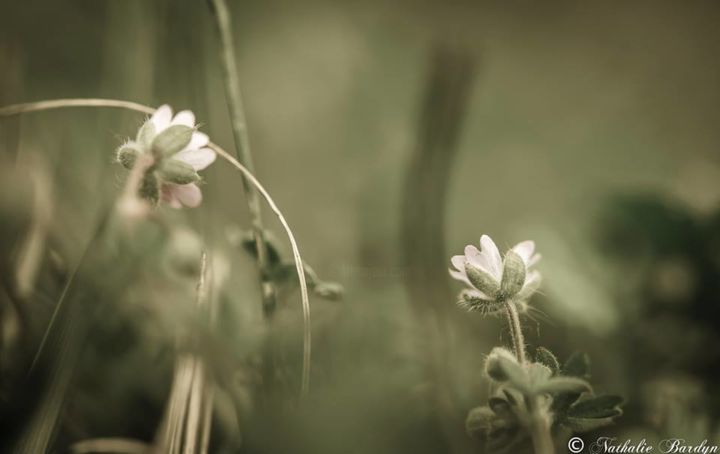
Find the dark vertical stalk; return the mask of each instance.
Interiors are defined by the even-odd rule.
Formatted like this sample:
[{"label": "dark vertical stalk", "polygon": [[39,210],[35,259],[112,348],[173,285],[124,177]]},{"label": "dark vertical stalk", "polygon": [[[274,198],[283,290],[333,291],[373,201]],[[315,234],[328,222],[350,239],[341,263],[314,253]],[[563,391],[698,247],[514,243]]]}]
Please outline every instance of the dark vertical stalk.
[{"label": "dark vertical stalk", "polygon": [[406,179],[401,227],[402,248],[407,269],[406,287],[410,300],[417,308],[429,336],[432,336],[429,362],[431,375],[437,384],[436,402],[439,420],[452,451],[459,452],[468,450],[465,435],[458,427],[463,427],[452,405],[452,391],[447,379],[445,360],[449,357],[447,325],[450,303],[452,298],[446,271],[448,258],[444,246],[445,233],[444,228],[446,195],[452,166],[457,150],[457,144],[475,75],[476,60],[470,55],[448,48],[438,48],[433,55],[419,125],[417,146],[412,156]]},{"label": "dark vertical stalk", "polygon": [[[255,173],[241,94],[239,78],[234,48],[232,26],[229,10],[224,0],[209,0],[209,5],[215,19],[220,43],[220,56],[225,84],[226,98],[231,120],[237,158],[251,173]],[[267,318],[271,317],[276,307],[276,298],[274,286],[269,279],[269,265],[265,243],[259,198],[257,192],[244,177],[242,180],[248,208],[251,218],[260,274],[263,309]]]}]

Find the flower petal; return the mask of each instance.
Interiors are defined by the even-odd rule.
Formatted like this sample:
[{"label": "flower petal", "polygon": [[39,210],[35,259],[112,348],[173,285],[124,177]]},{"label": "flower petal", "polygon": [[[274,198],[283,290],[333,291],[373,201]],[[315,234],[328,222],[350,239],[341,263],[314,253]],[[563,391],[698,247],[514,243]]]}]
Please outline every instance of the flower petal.
[{"label": "flower petal", "polygon": [[481,252],[486,258],[487,262],[490,267],[490,271],[498,280],[501,279],[503,266],[503,262],[501,256],[497,247],[493,240],[487,235],[482,235],[480,240]]},{"label": "flower petal", "polygon": [[183,205],[192,208],[197,207],[202,201],[202,194],[200,188],[194,183],[183,185],[176,185],[173,189],[174,194]]},{"label": "flower petal", "polygon": [[201,148],[199,149],[186,149],[177,153],[173,158],[186,163],[193,167],[194,170],[198,171],[204,169],[214,162],[216,158],[216,154],[211,148]]},{"label": "flower petal", "polygon": [[454,267],[458,270],[463,272],[464,274],[465,267],[465,263],[466,259],[464,255],[456,255],[451,258],[451,262]]},{"label": "flower petal", "polygon": [[533,266],[539,262],[542,257],[542,255],[538,253],[533,255],[528,262],[527,266],[529,267]]},{"label": "flower petal", "polygon": [[176,195],[174,191],[174,187],[178,185],[166,183],[162,185],[160,191],[160,195],[162,202],[168,205],[173,208],[178,209],[182,208],[182,205]]},{"label": "flower petal", "polygon": [[191,139],[189,143],[184,149],[197,149],[202,148],[208,145],[209,141],[208,135],[201,132],[195,131],[192,135]]},{"label": "flower petal", "polygon": [[488,254],[484,254],[473,245],[468,245],[465,249],[466,260],[470,263],[469,264],[479,269],[489,275],[497,281],[499,282],[501,277],[501,267],[498,271],[495,265],[490,258]]},{"label": "flower petal", "polygon": [[188,110],[184,110],[177,113],[170,123],[173,125],[184,125],[193,128],[195,125],[195,116],[192,111]]},{"label": "flower petal", "polygon": [[521,257],[527,266],[528,266],[535,249],[535,244],[533,240],[528,240],[517,244],[511,249],[515,252]]},{"label": "flower petal", "polygon": [[459,271],[451,269],[448,269],[449,273],[450,273],[451,277],[466,284],[470,286],[472,286],[472,285],[464,271]]},{"label": "flower petal", "polygon": [[155,128],[155,134],[158,134],[169,126],[172,118],[172,110],[169,105],[165,104],[158,108],[155,113],[151,116],[150,120],[153,124]]},{"label": "flower petal", "polygon": [[542,280],[541,274],[537,270],[533,270],[528,273],[525,281],[521,289],[515,297],[520,301],[527,300],[537,291],[541,284]]}]

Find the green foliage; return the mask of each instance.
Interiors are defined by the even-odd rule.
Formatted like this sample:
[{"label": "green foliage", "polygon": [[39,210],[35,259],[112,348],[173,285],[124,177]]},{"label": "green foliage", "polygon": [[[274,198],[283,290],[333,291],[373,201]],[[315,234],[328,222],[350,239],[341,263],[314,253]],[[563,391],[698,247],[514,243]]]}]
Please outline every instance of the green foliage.
[{"label": "green foliage", "polygon": [[467,433],[485,440],[491,452],[512,452],[513,447],[527,438],[527,426],[533,417],[531,405],[549,408],[548,416],[554,429],[563,428],[580,433],[596,429],[612,423],[616,418],[622,415],[621,405],[623,401],[621,397],[609,395],[593,396],[590,384],[586,381],[589,377],[589,357],[583,353],[573,354],[561,368],[555,354],[541,346],[536,352],[537,361],[523,365],[519,364],[512,353],[505,349],[496,346],[486,360],[486,374],[500,385],[497,392],[489,399],[488,404],[471,410],[466,421]]},{"label": "green foliage", "polygon": [[[279,287],[293,287],[297,285],[298,279],[294,262],[284,259],[277,241],[270,232],[266,231],[264,235],[265,241],[266,255],[268,259],[269,275],[265,278]],[[341,284],[321,280],[313,269],[306,262],[303,266],[308,287],[315,295],[328,300],[335,301],[342,299],[344,290]],[[248,254],[257,260],[257,251],[255,239],[252,231],[233,231],[230,235],[230,241],[238,245]]]},{"label": "green foliage", "polygon": [[536,350],[536,361],[543,364],[551,370],[554,376],[560,372],[560,365],[558,360],[556,356],[549,350],[543,347],[538,347]]}]

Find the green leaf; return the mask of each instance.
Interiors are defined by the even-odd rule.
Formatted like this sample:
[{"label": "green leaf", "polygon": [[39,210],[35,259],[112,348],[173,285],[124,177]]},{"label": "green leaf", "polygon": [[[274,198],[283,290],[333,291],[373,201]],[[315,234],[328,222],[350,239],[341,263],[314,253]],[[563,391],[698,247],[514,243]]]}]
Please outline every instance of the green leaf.
[{"label": "green leaf", "polygon": [[544,383],[536,387],[535,390],[538,394],[542,394],[546,393],[550,394],[571,393],[579,393],[591,391],[592,388],[588,382],[582,379],[575,377],[556,376],[551,378]]},{"label": "green leaf", "polygon": [[567,414],[568,417],[581,418],[608,418],[620,416],[623,412],[619,407],[623,401],[623,397],[612,395],[602,395],[578,402],[571,406]]},{"label": "green leaf", "polygon": [[583,352],[577,352],[570,356],[563,366],[562,371],[563,375],[587,379],[590,377],[590,360],[588,355]]},{"label": "green leaf", "polygon": [[510,249],[505,256],[503,272],[501,284],[501,294],[507,298],[510,298],[518,293],[522,289],[526,276],[526,266],[523,259],[515,252]]},{"label": "green leaf", "polygon": [[570,406],[580,398],[581,393],[560,393],[553,396],[552,409],[554,413],[560,414],[564,414],[568,410]]},{"label": "green leaf", "polygon": [[164,159],[158,169],[158,176],[163,180],[176,184],[182,185],[196,182],[200,180],[200,177],[191,165],[177,159]]},{"label": "green leaf", "polygon": [[[282,258],[279,247],[276,240],[269,231],[265,231],[263,236],[266,248],[267,257],[270,267],[273,267],[281,264]],[[257,259],[257,250],[254,235],[252,231],[247,231],[242,233],[241,245],[245,251]]]},{"label": "green leaf", "polygon": [[555,376],[560,370],[560,365],[558,360],[554,354],[549,350],[543,347],[538,347],[536,350],[536,361],[548,367],[552,372]]},{"label": "green leaf", "polygon": [[561,425],[562,425],[577,433],[581,433],[590,431],[613,424],[613,418],[575,418],[569,417],[562,420]]},{"label": "green leaf", "polygon": [[157,156],[167,158],[172,156],[180,151],[190,143],[194,129],[184,125],[172,125],[154,137],[152,141],[152,151]]}]

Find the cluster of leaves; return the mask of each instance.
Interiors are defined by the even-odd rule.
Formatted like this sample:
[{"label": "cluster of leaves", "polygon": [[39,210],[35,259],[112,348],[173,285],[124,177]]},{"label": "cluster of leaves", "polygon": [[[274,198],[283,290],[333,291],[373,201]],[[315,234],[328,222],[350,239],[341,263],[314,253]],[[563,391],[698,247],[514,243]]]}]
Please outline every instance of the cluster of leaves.
[{"label": "cluster of leaves", "polygon": [[590,376],[589,357],[583,353],[575,353],[561,366],[554,354],[542,347],[537,349],[534,361],[525,365],[519,364],[512,353],[502,348],[495,348],[489,356],[486,365],[486,373],[497,386],[496,393],[488,400],[488,405],[475,408],[469,412],[466,422],[466,428],[471,435],[485,441],[490,452],[515,452],[530,442],[527,429],[532,417],[530,405],[537,405],[543,413],[549,417],[553,435],[558,437],[571,432],[580,433],[590,431],[611,424],[615,418],[621,415],[622,398],[614,395],[594,395],[588,380]]},{"label": "cluster of leaves", "polygon": [[[287,287],[297,284],[297,274],[294,262],[283,257],[277,241],[267,230],[264,235],[266,251],[269,268],[266,278],[278,287]],[[339,283],[321,280],[316,273],[305,261],[303,265],[308,289],[318,296],[327,300],[336,301],[342,299],[345,290]],[[257,260],[257,250],[255,240],[251,231],[244,232],[232,232],[230,240],[241,247],[247,253]]]}]

